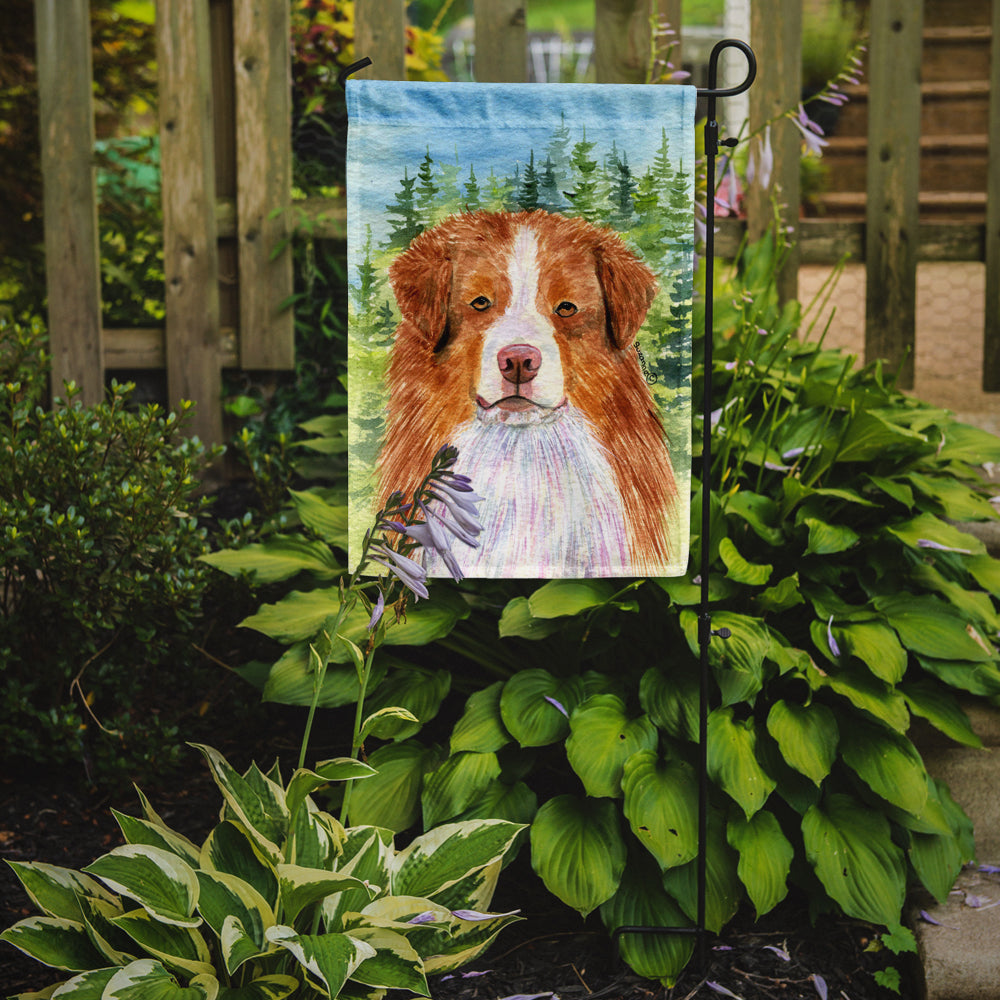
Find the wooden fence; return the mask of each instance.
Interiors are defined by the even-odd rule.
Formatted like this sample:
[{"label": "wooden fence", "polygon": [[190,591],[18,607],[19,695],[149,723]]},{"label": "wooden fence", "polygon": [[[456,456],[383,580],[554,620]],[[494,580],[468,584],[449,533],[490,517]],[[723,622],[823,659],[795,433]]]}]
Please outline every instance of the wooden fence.
[{"label": "wooden fence", "polygon": [[[101,325],[87,0],[36,0],[50,325],[54,386],[73,378],[87,401],[100,399],[108,369],[166,369],[169,401],[190,398],[198,403],[196,431],[206,441],[222,441],[221,369],[277,371],[293,367],[293,317],[283,305],[292,290],[291,256],[287,246],[295,218],[308,218],[313,236],[342,240],[345,230],[344,201],[311,201],[291,210],[289,0],[157,0],[157,17],[166,286],[165,329],[106,330]],[[897,363],[910,351],[903,382],[912,384],[917,261],[929,260],[985,261],[987,271],[984,343],[984,389],[1000,391],[1000,148],[1000,0],[993,0],[989,147],[991,160],[985,224],[919,222],[918,185],[922,0],[871,0],[867,212],[865,221],[799,220],[797,211],[783,220],[798,233],[795,249],[781,278],[783,295],[794,296],[799,263],[834,262],[848,252],[867,268],[866,355]],[[799,102],[802,0],[752,0],[751,34],[760,70],[750,94],[750,129]],[[646,77],[650,12],[680,25],[682,0],[595,0],[595,68],[598,82],[637,83]],[[526,79],[525,0],[474,0],[477,80],[514,82]],[[758,235],[772,218],[771,199],[798,206],[800,137],[792,124],[774,130],[775,170],[767,189],[748,192],[746,222],[726,219],[716,243],[720,254],[732,253],[745,228]],[[405,0],[356,0],[356,51],[375,63],[361,75],[404,78]]]}]

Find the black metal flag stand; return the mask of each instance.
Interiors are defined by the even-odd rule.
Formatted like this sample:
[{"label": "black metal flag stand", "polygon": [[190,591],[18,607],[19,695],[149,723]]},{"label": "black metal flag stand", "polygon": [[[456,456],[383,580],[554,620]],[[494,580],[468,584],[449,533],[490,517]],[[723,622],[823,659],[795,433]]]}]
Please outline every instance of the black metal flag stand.
[{"label": "black metal flag stand", "polygon": [[[716,99],[738,95],[747,91],[754,81],[757,69],[755,54],[746,42],[726,38],[715,45],[710,55],[708,71],[708,87],[697,91],[698,96],[707,98],[707,120],[703,130],[707,168],[706,221],[705,253],[706,275],[704,337],[704,360],[700,598],[698,637],[700,651],[698,853],[697,864],[697,918],[695,927],[621,926],[614,931],[613,939],[617,943],[623,934],[696,934],[698,960],[701,970],[706,967],[706,926],[708,778],[707,771],[707,726],[710,672],[709,667],[709,647],[713,637],[728,638],[729,629],[712,630],[709,597],[711,494],[709,488],[711,472],[711,425],[713,325],[714,252],[716,161],[721,146],[736,146],[737,138],[720,139],[716,111]],[[736,48],[744,53],[749,67],[744,81],[736,87],[717,88],[718,64],[722,52],[728,48]],[[371,64],[371,59],[365,57],[341,70],[337,80],[342,88],[350,75]]]}]

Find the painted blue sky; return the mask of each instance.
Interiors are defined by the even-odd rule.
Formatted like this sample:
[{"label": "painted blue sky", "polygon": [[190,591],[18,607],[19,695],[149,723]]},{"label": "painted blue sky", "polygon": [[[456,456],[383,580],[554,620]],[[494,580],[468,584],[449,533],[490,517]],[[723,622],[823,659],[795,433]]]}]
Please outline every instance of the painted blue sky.
[{"label": "painted blue sky", "polygon": [[665,127],[672,161],[690,171],[694,161],[694,114],[696,94],[693,87],[554,84],[401,83],[350,79],[347,84],[349,123],[347,190],[349,209],[349,239],[356,248],[362,244],[365,226],[371,224],[377,243],[385,239],[389,230],[384,209],[397,193],[404,166],[412,177],[428,149],[434,161],[454,163],[457,149],[461,183],[467,179],[471,163],[481,187],[492,169],[498,177],[512,175],[517,165],[523,169],[533,148],[539,169],[554,132],[565,118],[573,144],[583,136],[596,144],[592,156],[601,161],[614,144],[626,153],[634,175],[640,175],[656,154]]}]

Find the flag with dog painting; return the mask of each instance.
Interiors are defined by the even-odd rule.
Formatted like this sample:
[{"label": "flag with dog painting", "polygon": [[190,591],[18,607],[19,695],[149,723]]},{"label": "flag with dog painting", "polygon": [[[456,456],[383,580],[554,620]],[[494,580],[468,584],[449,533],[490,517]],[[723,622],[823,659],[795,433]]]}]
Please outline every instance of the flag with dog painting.
[{"label": "flag with dog painting", "polygon": [[[444,444],[459,449],[454,470],[470,478],[482,527],[476,547],[457,543],[451,553],[465,576],[485,578],[572,578],[682,575],[687,569],[690,495],[691,357],[695,89],[658,86],[412,83],[348,81],[349,513],[352,565],[359,559],[365,532],[394,490],[414,494]],[[445,565],[433,551],[423,553],[428,576],[445,575]],[[444,504],[429,516],[448,518]]]}]

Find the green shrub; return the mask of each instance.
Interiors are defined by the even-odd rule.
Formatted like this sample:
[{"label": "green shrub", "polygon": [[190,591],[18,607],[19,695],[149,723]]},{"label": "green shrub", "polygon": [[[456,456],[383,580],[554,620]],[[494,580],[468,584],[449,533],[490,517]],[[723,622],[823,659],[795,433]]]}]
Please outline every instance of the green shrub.
[{"label": "green shrub", "polygon": [[62,763],[81,758],[96,770],[122,768],[143,757],[176,752],[176,735],[166,714],[158,714],[157,695],[191,662],[187,639],[197,623],[207,574],[197,559],[207,548],[206,533],[197,520],[204,503],[193,499],[207,456],[205,447],[184,433],[188,405],[177,415],[152,406],[130,409],[130,386],[113,385],[104,403],[83,407],[74,386],[50,409],[43,408],[45,366],[40,325],[0,324],[0,583],[0,670],[3,674],[0,738],[6,758]]},{"label": "green shrub", "polygon": [[518,919],[515,913],[487,913],[502,863],[522,828],[504,821],[452,824],[396,849],[390,831],[360,825],[347,829],[314,803],[310,795],[329,783],[367,779],[374,771],[356,759],[339,758],[296,770],[285,786],[276,766],[265,774],[255,765],[241,775],[217,751],[201,746],[225,804],[220,820],[201,846],[166,826],[142,795],[143,819],[115,813],[126,842],[79,872],[47,864],[16,862],[10,865],[41,913],[5,930],[0,938],[56,970],[73,974],[57,992],[68,997],[162,997],[243,1000],[327,997],[377,1000],[393,988],[428,997],[427,975],[454,969],[476,958],[505,926]]}]

